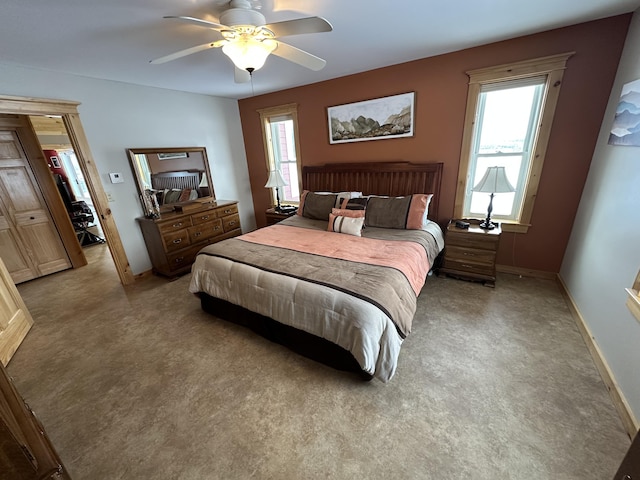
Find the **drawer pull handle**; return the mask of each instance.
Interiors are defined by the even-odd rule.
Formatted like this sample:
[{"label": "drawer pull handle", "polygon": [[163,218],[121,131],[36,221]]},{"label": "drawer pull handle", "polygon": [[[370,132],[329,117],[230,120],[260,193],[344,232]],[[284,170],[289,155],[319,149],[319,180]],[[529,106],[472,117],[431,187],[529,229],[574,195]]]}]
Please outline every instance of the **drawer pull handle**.
[{"label": "drawer pull handle", "polygon": [[475,256],[475,254],[474,253],[470,253],[464,252],[463,255],[468,256]]},{"label": "drawer pull handle", "polygon": [[196,237],[200,237],[198,236],[202,235],[202,232],[197,232],[193,235]]},{"label": "drawer pull handle", "polygon": [[230,222],[229,221],[228,225],[231,226],[235,225],[236,222],[234,221]]},{"label": "drawer pull handle", "polygon": [[180,239],[173,240],[174,245],[175,244],[178,244],[182,242],[182,241],[181,237]]},{"label": "drawer pull handle", "polygon": [[177,228],[178,227],[182,226],[184,224],[181,222],[177,222],[179,223],[174,223],[172,226]]},{"label": "drawer pull handle", "polygon": [[232,212],[232,211],[231,209],[227,209],[223,211],[225,212],[223,213],[228,214]]},{"label": "drawer pull handle", "polygon": [[179,263],[183,261],[184,259],[184,257],[179,257],[174,260],[175,263]]},{"label": "drawer pull handle", "polygon": [[214,230],[219,230],[220,228],[220,226],[218,225],[216,226],[215,226]]},{"label": "drawer pull handle", "polygon": [[463,267],[468,268],[473,268],[473,267],[472,265],[462,264]]},{"label": "drawer pull handle", "polygon": [[204,215],[206,216],[202,216],[201,219],[202,220],[207,220],[209,217],[209,215]]}]

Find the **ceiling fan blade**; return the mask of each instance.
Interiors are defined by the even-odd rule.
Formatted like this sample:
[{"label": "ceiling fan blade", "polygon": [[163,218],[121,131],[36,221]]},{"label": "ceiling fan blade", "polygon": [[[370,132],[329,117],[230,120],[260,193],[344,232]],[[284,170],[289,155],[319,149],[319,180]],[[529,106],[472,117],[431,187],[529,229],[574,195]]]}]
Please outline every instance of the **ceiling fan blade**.
[{"label": "ceiling fan blade", "polygon": [[234,79],[235,83],[246,83],[250,82],[251,78],[250,74],[248,71],[239,69],[240,68],[235,67],[234,70]]},{"label": "ceiling fan blade", "polygon": [[278,46],[272,53],[272,54],[280,57],[315,71],[323,69],[326,64],[326,61],[318,57],[307,52],[282,42],[278,41]]},{"label": "ceiling fan blade", "polygon": [[161,57],[150,61],[149,63],[154,64],[160,64],[164,63],[186,56],[202,51],[212,48],[221,47],[227,40],[221,40],[214,42],[210,42],[179,51],[166,56]]},{"label": "ceiling fan blade", "polygon": [[274,33],[275,37],[281,37],[302,34],[328,32],[333,30],[332,26],[325,18],[315,16],[313,17],[309,17],[286,21],[278,22],[263,26]]},{"label": "ceiling fan blade", "polygon": [[217,30],[221,30],[230,29],[226,26],[205,20],[187,16],[165,16],[162,18],[169,19],[175,19],[200,26]]}]

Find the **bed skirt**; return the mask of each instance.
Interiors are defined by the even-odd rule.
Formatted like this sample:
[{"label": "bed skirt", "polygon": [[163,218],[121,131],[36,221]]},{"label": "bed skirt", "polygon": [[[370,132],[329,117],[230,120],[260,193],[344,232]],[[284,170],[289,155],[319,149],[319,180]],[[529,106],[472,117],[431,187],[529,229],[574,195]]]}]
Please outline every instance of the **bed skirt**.
[{"label": "bed skirt", "polygon": [[299,354],[339,370],[356,373],[361,378],[368,381],[372,379],[372,375],[362,370],[360,366],[351,353],[345,349],[325,339],[276,321],[270,318],[204,293],[199,293],[202,309],[206,312],[220,318],[249,328],[258,334],[269,340],[282,345]]}]

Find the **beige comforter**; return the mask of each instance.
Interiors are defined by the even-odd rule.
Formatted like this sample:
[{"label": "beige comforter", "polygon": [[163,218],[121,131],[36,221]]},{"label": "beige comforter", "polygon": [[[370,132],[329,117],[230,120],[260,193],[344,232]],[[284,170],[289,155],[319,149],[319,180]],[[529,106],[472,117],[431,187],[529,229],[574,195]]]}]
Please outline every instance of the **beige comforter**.
[{"label": "beige comforter", "polygon": [[[415,313],[417,293],[424,282],[426,274],[443,245],[441,230],[433,223],[429,232],[368,228],[363,231],[363,239],[326,231],[326,222],[294,217],[277,225],[205,247],[198,256],[194,265],[190,291],[194,293],[204,292],[283,323],[324,338],[350,351],[363,370],[386,382],[394,375],[402,341],[411,330],[411,322]],[[412,257],[407,254],[409,266],[386,265],[387,259],[373,260],[376,264],[353,260],[353,255],[346,250],[358,250],[361,245],[380,245],[380,250],[390,250],[394,244],[401,245],[409,242],[420,247]],[[298,244],[307,242],[308,235],[317,235],[321,243],[328,244],[332,238],[346,244],[338,259],[319,254],[317,248],[308,253]],[[304,242],[292,242],[290,238],[296,233],[291,227],[305,227]],[[410,276],[420,270],[423,277],[416,289],[416,280]],[[409,265],[426,261],[427,265]],[[262,235],[267,245],[259,243]]]}]

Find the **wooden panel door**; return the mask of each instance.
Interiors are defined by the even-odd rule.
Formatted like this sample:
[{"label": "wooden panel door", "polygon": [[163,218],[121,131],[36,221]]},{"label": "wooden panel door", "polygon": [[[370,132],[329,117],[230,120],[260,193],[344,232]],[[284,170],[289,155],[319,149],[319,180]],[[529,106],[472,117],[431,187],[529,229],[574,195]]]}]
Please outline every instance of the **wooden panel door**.
[{"label": "wooden panel door", "polygon": [[45,203],[16,132],[11,130],[2,130],[0,134],[0,255],[5,261],[15,283],[19,283],[34,278],[70,268],[71,264]]},{"label": "wooden panel door", "polygon": [[2,259],[0,259],[0,363],[6,366],[13,355],[32,326],[33,320],[24,303]]},{"label": "wooden panel door", "polygon": [[32,411],[25,403],[1,365],[0,366],[0,480],[42,480],[46,479],[71,480],[69,475],[41,424]]}]

